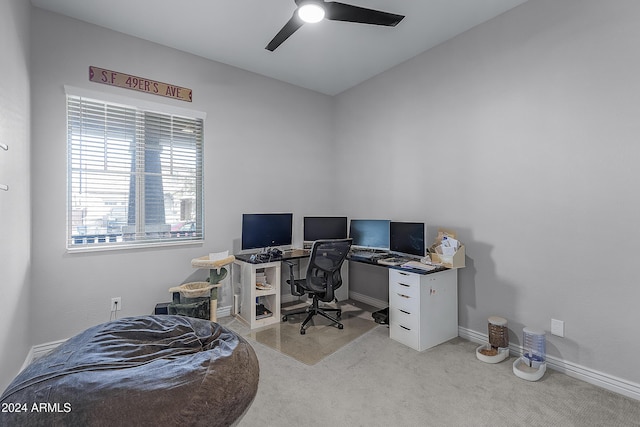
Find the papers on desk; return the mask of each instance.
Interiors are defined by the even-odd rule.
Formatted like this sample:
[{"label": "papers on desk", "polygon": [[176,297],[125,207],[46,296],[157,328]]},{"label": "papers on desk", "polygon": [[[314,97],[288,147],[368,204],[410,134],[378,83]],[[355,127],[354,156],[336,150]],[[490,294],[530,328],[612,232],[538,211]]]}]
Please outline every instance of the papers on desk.
[{"label": "papers on desk", "polygon": [[456,237],[456,232],[449,230],[439,229],[438,234],[434,243],[429,249],[429,256],[434,264],[439,264],[449,268],[460,268],[465,266],[465,247]]},{"label": "papers on desk", "polygon": [[456,252],[459,246],[459,241],[451,237],[443,236],[441,244],[442,255],[452,257]]}]

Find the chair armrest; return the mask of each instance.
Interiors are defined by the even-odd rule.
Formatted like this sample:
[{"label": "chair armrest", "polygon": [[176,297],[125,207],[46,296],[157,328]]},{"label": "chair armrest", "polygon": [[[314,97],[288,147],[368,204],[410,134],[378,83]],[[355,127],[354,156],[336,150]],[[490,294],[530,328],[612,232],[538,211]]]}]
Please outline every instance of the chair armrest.
[{"label": "chair armrest", "polygon": [[290,261],[286,260],[284,260],[280,262],[287,264],[289,267],[290,274],[290,278],[294,277],[294,271],[293,271],[295,264]]},{"label": "chair armrest", "polygon": [[291,261],[283,260],[282,262],[287,264],[289,267],[289,277],[291,277],[287,281],[290,285],[291,290],[291,294],[295,296],[301,296],[305,294],[305,292],[300,290],[298,286],[296,286],[295,281],[296,281],[294,273],[294,268],[295,264]]}]

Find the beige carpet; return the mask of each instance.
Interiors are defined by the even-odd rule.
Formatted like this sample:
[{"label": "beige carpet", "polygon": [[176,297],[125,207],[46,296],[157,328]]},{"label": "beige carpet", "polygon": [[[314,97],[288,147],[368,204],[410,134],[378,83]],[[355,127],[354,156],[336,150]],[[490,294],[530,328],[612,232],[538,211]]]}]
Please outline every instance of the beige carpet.
[{"label": "beige carpet", "polygon": [[[640,427],[640,401],[628,398],[549,369],[540,381],[530,382],[516,377],[511,369],[515,356],[496,364],[482,363],[474,354],[479,344],[456,338],[420,353],[389,338],[389,327],[378,325],[371,330],[313,366],[308,366],[255,341],[251,341],[260,361],[260,381],[257,397],[237,427],[282,426],[415,427]],[[233,329],[246,336],[249,328],[233,318],[221,319]]]},{"label": "beige carpet", "polygon": [[[287,322],[283,322],[252,332],[248,335],[254,340],[308,365],[314,365],[326,357],[362,335],[376,326],[371,316],[372,307],[362,303],[349,300],[337,304],[342,310],[341,323],[345,326],[341,331],[327,319],[321,316],[315,316],[309,323],[304,335],[300,335],[300,327],[307,314],[302,314],[289,316]],[[282,307],[283,313],[309,304],[294,304]]]}]

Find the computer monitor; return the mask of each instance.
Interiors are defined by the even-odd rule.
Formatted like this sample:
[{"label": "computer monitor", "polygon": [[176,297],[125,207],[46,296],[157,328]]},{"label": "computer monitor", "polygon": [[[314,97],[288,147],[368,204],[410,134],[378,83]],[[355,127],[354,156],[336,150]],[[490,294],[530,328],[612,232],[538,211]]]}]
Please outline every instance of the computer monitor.
[{"label": "computer monitor", "polygon": [[303,217],[303,239],[306,244],[317,240],[326,239],[342,239],[347,238],[348,234],[347,225],[347,217]]},{"label": "computer monitor", "polygon": [[414,222],[390,222],[390,251],[395,253],[411,255],[422,257],[425,257],[425,227],[424,223]]},{"label": "computer monitor", "polygon": [[243,250],[292,245],[292,235],[293,213],[261,213],[259,214],[242,214],[242,241],[241,246]]},{"label": "computer monitor", "polygon": [[374,249],[389,249],[389,234],[390,220],[372,219],[352,219],[350,222],[350,228],[349,237],[353,239],[352,246],[369,248]]}]

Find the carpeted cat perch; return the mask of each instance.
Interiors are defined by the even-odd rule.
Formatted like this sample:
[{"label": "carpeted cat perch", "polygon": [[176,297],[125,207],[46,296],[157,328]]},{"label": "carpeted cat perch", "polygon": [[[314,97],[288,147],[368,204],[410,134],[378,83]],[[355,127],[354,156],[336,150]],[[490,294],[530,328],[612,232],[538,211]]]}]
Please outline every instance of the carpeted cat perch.
[{"label": "carpeted cat perch", "polygon": [[217,319],[217,297],[218,289],[221,285],[221,281],[225,279],[228,274],[228,270],[224,267],[234,262],[235,257],[226,255],[220,258],[212,259],[208,256],[192,259],[191,264],[193,268],[202,269],[209,269],[209,275],[208,282],[190,282],[169,289],[173,296],[173,301],[168,305],[168,314],[183,315],[210,320],[215,322]]}]

